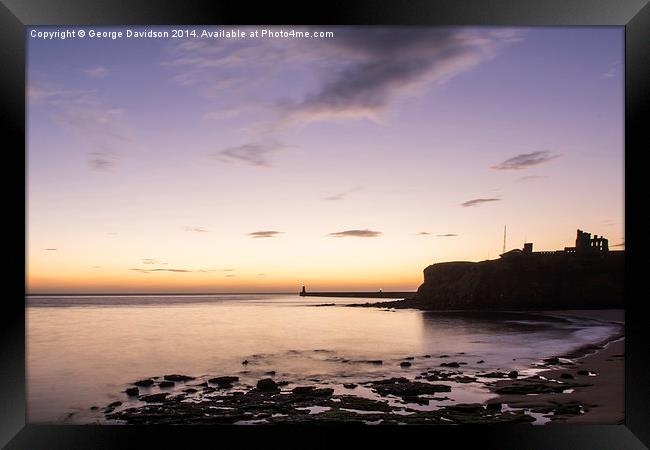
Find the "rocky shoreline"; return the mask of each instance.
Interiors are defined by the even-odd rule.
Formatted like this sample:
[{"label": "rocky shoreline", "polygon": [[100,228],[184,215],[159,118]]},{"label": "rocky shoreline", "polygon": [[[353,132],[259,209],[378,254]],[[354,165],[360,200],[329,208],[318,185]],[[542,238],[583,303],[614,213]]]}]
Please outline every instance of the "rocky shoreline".
[{"label": "rocky shoreline", "polygon": [[[339,384],[322,380],[308,386],[278,377],[272,370],[255,383],[248,384],[235,375],[196,378],[188,375],[171,374],[136,381],[124,390],[124,401],[116,401],[102,408],[90,408],[102,413],[108,423],[131,424],[291,424],[318,423],[383,424],[435,424],[512,423],[539,424],[578,421],[592,423],[617,423],[622,410],[609,411],[610,407],[601,396],[599,404],[590,400],[595,389],[608,389],[598,381],[604,379],[611,383],[612,373],[622,373],[624,356],[621,352],[623,339],[618,336],[607,342],[602,342],[568,355],[554,356],[534,364],[534,375],[523,376],[515,370],[484,371],[464,368],[465,363],[451,355],[406,356],[398,365],[407,370],[416,359],[420,365],[430,361],[427,370],[420,370],[417,375],[371,379],[360,382]],[[493,395],[482,403],[455,402],[446,395],[461,386],[472,385]],[[367,361],[380,366],[383,361]]]}]

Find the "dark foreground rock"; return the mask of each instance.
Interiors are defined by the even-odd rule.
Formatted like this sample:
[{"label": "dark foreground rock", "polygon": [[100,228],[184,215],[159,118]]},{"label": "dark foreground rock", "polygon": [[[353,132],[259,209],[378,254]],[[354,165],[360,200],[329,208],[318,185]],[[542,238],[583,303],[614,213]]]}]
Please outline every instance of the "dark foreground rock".
[{"label": "dark foreground rock", "polygon": [[368,382],[372,390],[376,392],[381,396],[391,395],[405,399],[409,398],[413,399],[421,395],[430,394],[434,394],[440,392],[451,392],[451,386],[440,384],[434,384],[416,381],[411,381],[405,378],[392,378],[390,379]]},{"label": "dark foreground rock", "polygon": [[217,377],[209,379],[208,382],[214,384],[215,384],[222,388],[231,387],[233,383],[239,381],[239,377],[235,376],[220,376],[222,377]]},{"label": "dark foreground rock", "polygon": [[138,396],[139,394],[139,389],[136,387],[132,387],[134,388],[127,388],[125,392],[126,392],[127,395],[132,397],[134,396]]},{"label": "dark foreground rock", "polygon": [[[108,420],[129,424],[222,424],[253,423],[257,424],[296,423],[427,424],[531,423],[537,420],[525,411],[540,412],[555,421],[584,413],[583,405],[577,402],[562,402],[561,397],[564,390],[587,385],[583,383],[565,382],[559,383],[536,376],[525,378],[508,378],[508,373],[494,372],[496,380],[483,382],[493,391],[501,395],[511,394],[528,397],[528,394],[553,393],[558,396],[558,401],[536,404],[534,395],[528,405],[515,410],[503,407],[501,399],[495,399],[485,404],[440,404],[431,410],[423,411],[409,405],[427,405],[450,398],[435,396],[452,390],[451,385],[413,380],[403,377],[373,380],[359,383],[377,395],[376,399],[347,394],[335,395],[335,389],[325,385],[298,386],[288,391],[279,389],[281,385],[288,385],[288,380],[277,383],[270,378],[260,379],[254,388],[243,384],[238,390],[221,390],[208,385],[229,386],[240,378],[231,376],[217,377],[177,392],[163,392],[137,397],[144,404],[126,409],[121,402],[112,402],[102,411]],[[417,375],[421,380],[454,383],[480,383],[478,378],[461,372],[432,369]],[[358,387],[356,383],[345,383],[344,387],[350,389]]]},{"label": "dark foreground rock", "polygon": [[522,395],[552,393],[561,393],[570,389],[574,389],[578,387],[587,387],[591,384],[566,382],[561,384],[551,381],[530,377],[523,379],[519,379],[516,381],[500,382],[494,390],[495,393],[503,395],[508,394]]},{"label": "dark foreground rock", "polygon": [[144,402],[161,402],[165,400],[168,396],[170,394],[166,393],[158,393],[160,394],[155,394],[140,396],[139,399],[140,400]]},{"label": "dark foreground rock", "polygon": [[[207,398],[200,402],[185,402],[182,395],[173,397],[167,396],[156,398],[158,404],[151,404],[119,411],[106,410],[106,418],[128,424],[214,424],[261,423],[273,424],[280,423],[304,424],[313,423],[433,424],[498,423],[532,423],[535,419],[521,411],[502,412],[482,405],[457,405],[441,408],[434,411],[397,410],[385,402],[350,395],[334,396],[316,396],[303,394],[323,390],[317,388],[298,393],[266,392],[254,389],[245,393],[234,393]],[[310,409],[316,406],[323,410],[314,414],[309,413]]]},{"label": "dark foreground rock", "polygon": [[165,375],[163,378],[168,381],[179,382],[183,382],[196,379],[195,378],[195,377],[188,376],[186,375],[173,374],[169,375]]},{"label": "dark foreground rock", "polygon": [[262,379],[257,382],[257,389],[261,391],[274,391],[279,390],[278,384],[273,380],[269,378],[265,378],[267,379]]}]

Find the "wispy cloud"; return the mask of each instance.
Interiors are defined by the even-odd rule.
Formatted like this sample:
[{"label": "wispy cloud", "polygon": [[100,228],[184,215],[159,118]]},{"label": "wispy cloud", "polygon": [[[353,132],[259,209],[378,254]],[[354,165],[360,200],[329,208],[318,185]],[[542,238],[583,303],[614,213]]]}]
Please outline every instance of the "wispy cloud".
[{"label": "wispy cloud", "polygon": [[352,188],[351,188],[344,191],[324,198],[324,200],[332,201],[336,201],[341,200],[347,197],[348,195],[361,190],[364,188],[361,186],[357,186]]},{"label": "wispy cloud", "polygon": [[276,142],[252,142],[244,145],[228,147],[213,154],[215,158],[228,163],[239,162],[258,167],[272,167],[268,156],[287,147]]},{"label": "wispy cloud", "polygon": [[475,30],[452,28],[371,28],[361,31],[357,29],[342,29],[337,32],[336,39],[324,41],[323,45],[337,55],[339,64],[334,64],[321,86],[297,102],[282,105],[286,120],[306,122],[343,117],[376,117],[396,98],[408,93],[412,94],[424,86],[432,84],[440,84],[494,56],[501,44],[515,39],[514,31],[508,35]]},{"label": "wispy cloud", "polygon": [[248,236],[250,236],[253,238],[273,238],[277,236],[283,232],[277,231],[257,231],[255,232],[248,233]]},{"label": "wispy cloud", "polygon": [[96,66],[91,68],[85,69],[83,71],[86,75],[92,78],[104,78],[108,76],[109,75],[109,71],[106,67],[102,66]]},{"label": "wispy cloud", "polygon": [[430,232],[422,231],[420,232],[418,232],[417,235],[421,235],[422,236],[427,235],[431,235],[431,233]]},{"label": "wispy cloud", "polygon": [[36,106],[48,109],[54,121],[74,131],[89,149],[88,154],[88,163],[91,170],[99,172],[109,171],[114,167],[125,147],[133,145],[134,141],[128,129],[124,109],[111,106],[99,97],[96,91],[56,89],[35,85],[30,85],[27,91],[28,99]]},{"label": "wispy cloud", "polygon": [[457,234],[451,233],[448,233],[444,234],[439,234],[435,236],[437,237],[456,237],[459,235]]},{"label": "wispy cloud", "polygon": [[524,176],[517,179],[516,181],[519,182],[528,182],[540,180],[549,178],[548,176],[542,175],[527,175],[529,176]]},{"label": "wispy cloud", "polygon": [[58,251],[58,248],[45,248],[46,251]]},{"label": "wispy cloud", "polygon": [[478,199],[474,199],[461,203],[461,206],[466,207],[473,207],[478,206],[482,204],[492,202],[499,201],[502,199],[498,198],[476,198]]},{"label": "wispy cloud", "polygon": [[[162,64],[175,72],[174,79],[179,84],[197,89],[199,93],[221,103],[232,101],[226,93],[237,92],[237,97],[246,101],[257,99],[257,104],[267,103],[270,127],[349,117],[356,118],[375,118],[389,106],[392,101],[404,95],[413,95],[420,89],[430,85],[439,85],[495,56],[504,45],[520,39],[520,32],[512,29],[393,27],[358,29],[347,27],[334,27],[335,38],[318,40],[276,40],[244,39],[224,45],[222,41],[187,43],[170,43],[169,59]],[[311,83],[297,84],[291,98],[279,98],[275,88],[286,79],[289,70],[294,77],[298,74],[309,79]],[[220,111],[236,111],[237,104],[226,104]],[[231,112],[220,113],[216,117],[229,117]],[[314,31],[305,26],[304,31]]]},{"label": "wispy cloud", "polygon": [[382,235],[382,232],[369,230],[368,228],[363,230],[348,230],[337,232],[329,233],[328,236],[333,237],[378,237]]},{"label": "wispy cloud", "polygon": [[91,168],[95,171],[102,172],[109,171],[116,163],[115,157],[107,152],[89,152],[89,158],[88,162]]},{"label": "wispy cloud", "polygon": [[188,232],[205,233],[209,232],[207,229],[200,227],[185,226],[183,229]]},{"label": "wispy cloud", "polygon": [[183,273],[191,273],[210,272],[214,272],[214,269],[203,269],[195,270],[181,269],[173,268],[167,269],[159,268],[153,269],[131,268],[128,270],[147,274],[150,273],[162,272]]},{"label": "wispy cloud", "polygon": [[539,165],[550,161],[560,156],[553,154],[549,151],[539,151],[525,154],[521,154],[506,160],[501,163],[491,167],[492,169],[499,170],[520,170]]},{"label": "wispy cloud", "polygon": [[142,264],[155,265],[167,265],[168,263],[166,262],[151,258],[143,258],[142,260]]}]

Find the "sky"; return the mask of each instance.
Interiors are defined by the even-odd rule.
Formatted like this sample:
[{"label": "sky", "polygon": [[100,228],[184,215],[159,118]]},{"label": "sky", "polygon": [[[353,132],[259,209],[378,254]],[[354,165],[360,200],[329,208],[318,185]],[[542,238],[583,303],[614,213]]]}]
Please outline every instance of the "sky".
[{"label": "sky", "polygon": [[[160,292],[294,292],[304,283],[308,290],[416,290],[426,266],[445,261],[497,259],[503,248],[503,230],[507,225],[507,250],[533,241],[535,250],[553,250],[573,245],[577,228],[608,237],[612,249],[624,249],[624,32],[622,27],[540,28],[294,27],[299,31],[332,31],[332,38],[263,38],[249,35],[252,31],[279,27],[227,27],[247,32],[244,38],[90,38],[86,38],[46,39],[31,36],[31,31],[57,31],[56,27],[27,28],[27,286],[29,293]],[[126,33],[127,28],[95,28]],[[193,29],[215,31],[223,28],[208,26]],[[130,29],[170,31],[167,27]]]}]

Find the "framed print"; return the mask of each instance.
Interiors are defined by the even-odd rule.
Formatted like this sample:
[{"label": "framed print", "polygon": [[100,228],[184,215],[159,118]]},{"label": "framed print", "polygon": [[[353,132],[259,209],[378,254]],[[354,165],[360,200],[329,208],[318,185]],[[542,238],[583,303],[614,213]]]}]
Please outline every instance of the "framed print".
[{"label": "framed print", "polygon": [[[632,195],[641,176],[648,94],[647,48],[650,11],[646,1],[491,4],[484,2],[359,2],[288,11],[223,3],[151,4],[4,2],[2,7],[3,95],[18,173],[24,175],[24,193],[12,185],[7,189],[14,235],[24,233],[24,266],[11,282],[3,322],[3,444],[10,448],[118,448],[227,439],[336,444],[341,430],[358,442],[405,442],[414,437],[507,448],[603,448],[646,448],[648,382],[640,286],[638,199]],[[480,433],[465,431],[480,424]]]}]

